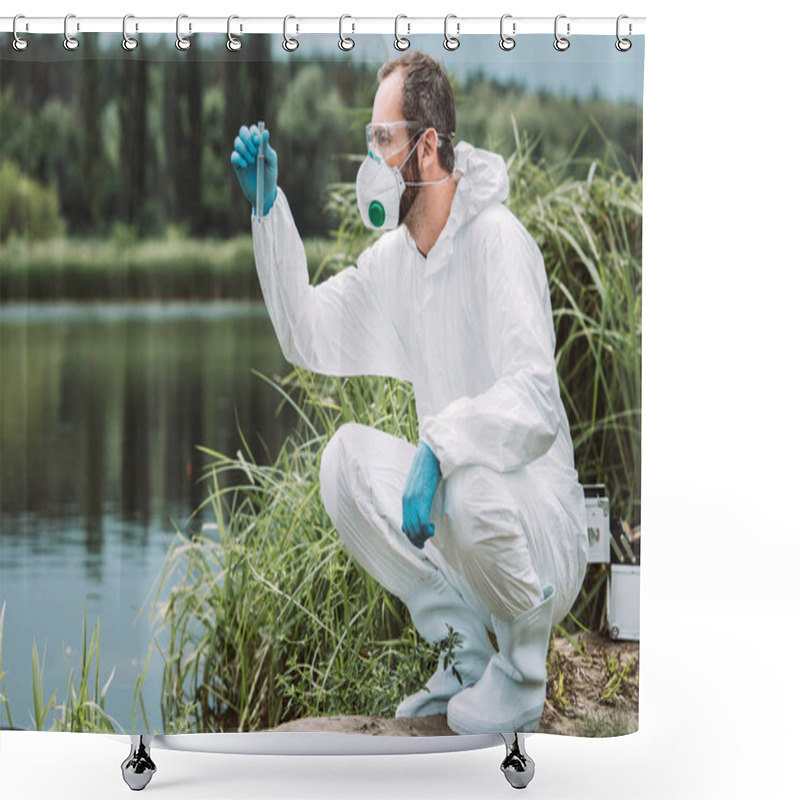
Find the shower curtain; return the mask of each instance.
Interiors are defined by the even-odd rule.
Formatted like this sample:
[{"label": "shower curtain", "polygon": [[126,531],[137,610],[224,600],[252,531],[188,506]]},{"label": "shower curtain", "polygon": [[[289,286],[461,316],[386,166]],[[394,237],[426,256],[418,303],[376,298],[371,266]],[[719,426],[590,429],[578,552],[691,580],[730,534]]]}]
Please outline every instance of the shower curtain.
[{"label": "shower curtain", "polygon": [[[219,35],[197,34],[180,50],[173,35],[142,34],[135,49],[123,49],[117,34],[85,34],[70,52],[57,36],[36,37],[20,52],[0,37],[0,728],[166,734],[229,731],[330,731],[374,735],[454,735],[443,700],[418,714],[395,716],[437,671],[457,695],[479,680],[469,634],[455,624],[432,636],[412,598],[417,572],[404,584],[358,552],[359,530],[389,529],[406,560],[415,559],[403,501],[423,441],[436,463],[433,537],[416,548],[425,571],[443,575],[489,643],[479,673],[493,661],[515,686],[538,682],[543,707],[521,729],[581,736],[616,736],[638,728],[638,632],[621,638],[607,613],[614,589],[611,562],[638,566],[640,532],[642,124],[643,36],[621,51],[613,35],[577,37],[562,51],[549,36],[527,36],[510,49],[498,47],[498,36],[472,35],[448,51],[439,36],[412,35],[410,50],[426,53],[443,66],[454,95],[456,125],[433,139],[452,143],[461,177],[453,190],[456,213],[440,222],[441,241],[480,230],[471,246],[459,245],[419,307],[418,280],[436,255],[412,209],[396,234],[380,228],[362,169],[391,177],[382,215],[445,184],[392,188],[391,153],[377,150],[385,129],[364,134],[367,123],[388,121],[377,112],[378,69],[399,55],[393,36],[359,34],[345,50],[336,35],[302,35],[294,51],[281,36],[251,35],[231,51]],[[512,480],[560,447],[572,457],[580,485],[605,486],[603,512],[614,525],[614,556],[586,563],[590,536],[572,491],[572,518],[537,550],[537,528],[512,499],[509,508],[538,578],[535,596],[544,605],[548,582],[560,606],[540,637],[541,673],[524,675],[532,655],[509,653],[509,628],[525,609],[503,612],[510,595],[485,589],[443,498],[471,462],[480,464],[482,480]],[[530,314],[559,397],[548,396],[561,427],[544,446],[518,420],[481,427],[483,419],[514,419],[517,394],[494,394],[470,365],[512,362],[528,321],[509,314],[534,298]],[[276,204],[258,221],[233,164],[245,127],[264,121],[278,164]],[[501,219],[543,268],[539,294],[523,294],[516,264],[503,259],[509,240],[491,237]],[[371,438],[356,459],[354,431],[370,430],[406,447],[396,461]],[[359,288],[383,294],[379,312],[336,308]],[[361,528],[346,511],[338,489],[321,488],[327,453],[337,487],[349,485]],[[481,517],[481,484],[459,495],[476,502],[462,527]],[[507,301],[493,317],[493,294],[477,289],[480,273]],[[303,283],[304,262],[310,287],[337,286],[323,306]],[[467,389],[447,384],[466,351]],[[636,588],[614,599],[615,609],[639,608]],[[345,338],[367,361],[348,370]],[[440,311],[460,286],[460,317]],[[402,479],[382,506],[390,466]],[[447,397],[448,415],[432,413],[430,396]],[[531,484],[531,498],[550,485],[544,473]],[[493,192],[478,222],[473,203]],[[535,375],[521,404],[542,391]],[[421,319],[433,307],[439,326]]]}]

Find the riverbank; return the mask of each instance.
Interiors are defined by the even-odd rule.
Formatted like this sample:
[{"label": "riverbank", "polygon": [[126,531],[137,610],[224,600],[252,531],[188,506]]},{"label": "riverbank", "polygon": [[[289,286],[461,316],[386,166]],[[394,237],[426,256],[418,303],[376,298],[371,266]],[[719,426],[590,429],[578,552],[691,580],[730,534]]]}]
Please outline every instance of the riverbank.
[{"label": "riverbank", "polygon": [[[588,737],[606,737],[630,734],[638,729],[639,642],[612,641],[598,632],[579,634],[571,640],[557,634],[551,646],[548,661],[547,702],[538,729],[541,733]],[[317,731],[373,735],[410,736],[453,735],[443,714],[426,717],[396,719],[373,716],[346,716],[310,717],[285,723],[273,729],[277,731]]]},{"label": "riverbank", "polygon": [[[18,239],[4,244],[0,249],[0,301],[34,302],[64,300],[140,300],[261,299],[261,292],[255,267],[252,237],[245,235],[226,240],[172,239],[131,241],[122,235],[106,239],[58,239],[32,243]],[[333,252],[336,243],[323,237],[304,240],[310,275],[315,276]]]}]

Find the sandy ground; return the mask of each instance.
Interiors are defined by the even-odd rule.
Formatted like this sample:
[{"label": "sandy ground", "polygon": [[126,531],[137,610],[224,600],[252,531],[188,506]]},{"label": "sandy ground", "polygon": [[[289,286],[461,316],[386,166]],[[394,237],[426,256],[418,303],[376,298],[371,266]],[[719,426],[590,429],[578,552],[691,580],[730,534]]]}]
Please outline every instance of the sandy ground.
[{"label": "sandy ground", "polygon": [[[551,645],[548,661],[548,684],[547,701],[538,730],[545,733],[584,736],[614,736],[635,732],[638,727],[639,642],[616,642],[596,632],[573,637],[573,643],[562,637],[556,637]],[[274,729],[280,731],[321,731],[378,735],[409,736],[456,735],[448,728],[445,715],[401,719],[364,716],[337,716],[300,719],[285,723]]]}]

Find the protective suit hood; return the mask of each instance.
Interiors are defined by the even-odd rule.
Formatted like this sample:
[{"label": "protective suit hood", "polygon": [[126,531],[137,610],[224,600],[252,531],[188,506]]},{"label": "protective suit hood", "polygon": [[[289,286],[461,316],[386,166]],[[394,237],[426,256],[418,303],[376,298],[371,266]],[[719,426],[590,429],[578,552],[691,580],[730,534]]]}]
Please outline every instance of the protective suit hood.
[{"label": "protective suit hood", "polygon": [[509,192],[509,184],[508,175],[504,159],[498,155],[475,147],[465,142],[459,142],[455,148],[455,172],[459,173],[458,186],[453,202],[450,216],[456,219],[459,225],[471,219],[490,204],[504,202]]},{"label": "protective suit hood", "polygon": [[[493,205],[503,203],[509,194],[509,182],[505,161],[501,156],[476,147],[466,142],[459,142],[454,149],[455,155],[454,178],[458,181],[448,220],[433,247],[428,254],[426,270],[435,271],[446,263],[452,253],[453,238],[458,231],[485,209]],[[405,226],[403,226],[409,246],[416,250],[416,244]]]}]

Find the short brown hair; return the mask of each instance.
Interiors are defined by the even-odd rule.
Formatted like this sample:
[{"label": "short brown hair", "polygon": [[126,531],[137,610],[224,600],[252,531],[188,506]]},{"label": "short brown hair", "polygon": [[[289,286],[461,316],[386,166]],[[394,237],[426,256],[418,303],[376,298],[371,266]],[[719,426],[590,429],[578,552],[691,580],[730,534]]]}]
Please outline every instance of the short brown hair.
[{"label": "short brown hair", "polygon": [[405,120],[422,122],[426,128],[433,127],[439,135],[440,143],[438,151],[439,163],[448,173],[454,170],[454,151],[452,139],[455,134],[456,126],[455,104],[453,90],[443,64],[424,52],[416,50],[408,50],[400,56],[385,63],[378,71],[378,82],[382,81],[398,68],[404,69],[403,94],[401,109]]}]

